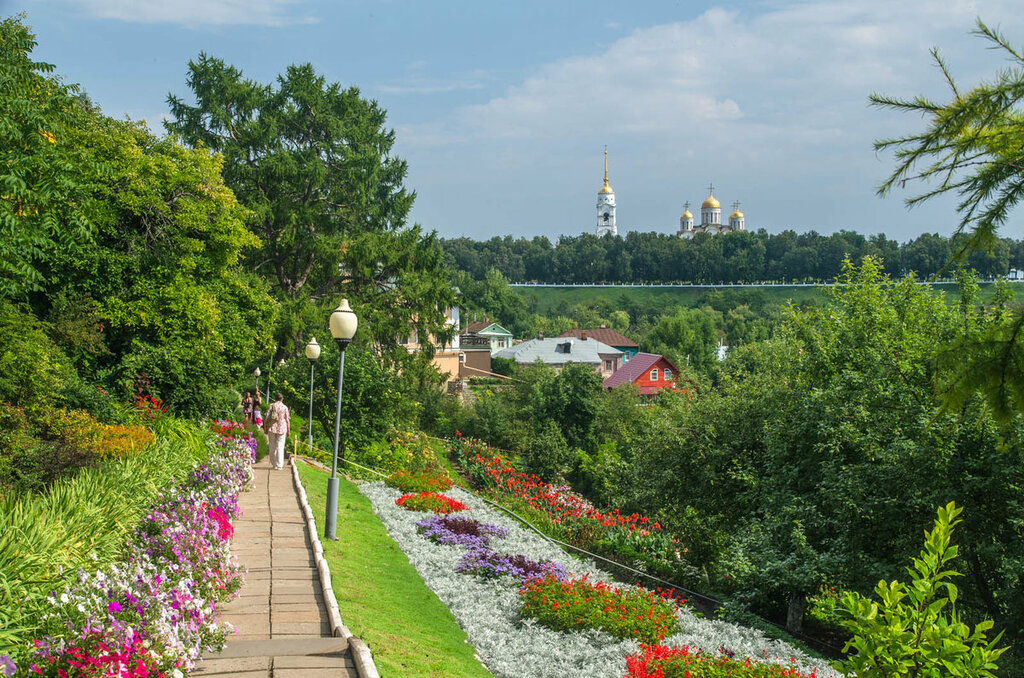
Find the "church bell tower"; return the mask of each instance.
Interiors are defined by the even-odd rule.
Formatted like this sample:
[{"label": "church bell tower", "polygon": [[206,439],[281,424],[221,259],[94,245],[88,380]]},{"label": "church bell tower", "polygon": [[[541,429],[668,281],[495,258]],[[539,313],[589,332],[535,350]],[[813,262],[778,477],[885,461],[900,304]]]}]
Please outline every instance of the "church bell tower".
[{"label": "church bell tower", "polygon": [[605,145],[604,154],[604,182],[598,193],[597,208],[597,220],[596,235],[601,236],[607,233],[617,236],[616,216],[615,212],[616,208],[614,191],[609,184],[608,173],[607,148]]}]

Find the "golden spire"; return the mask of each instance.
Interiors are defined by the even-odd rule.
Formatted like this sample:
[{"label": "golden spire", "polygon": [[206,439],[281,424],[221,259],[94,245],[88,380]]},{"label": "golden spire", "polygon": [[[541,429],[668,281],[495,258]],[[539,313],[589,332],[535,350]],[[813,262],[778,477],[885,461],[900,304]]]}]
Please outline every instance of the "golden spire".
[{"label": "golden spire", "polygon": [[607,154],[607,145],[604,148],[604,180],[602,188],[599,190],[599,194],[605,194],[614,193],[613,189],[609,185],[608,173]]},{"label": "golden spire", "polygon": [[730,217],[731,218],[741,218],[745,216],[739,209],[740,205],[740,201],[735,201],[732,206],[734,210]]},{"label": "golden spire", "polygon": [[692,219],[693,216],[689,209],[690,204],[688,200],[684,206],[684,213],[682,214],[682,218]]}]

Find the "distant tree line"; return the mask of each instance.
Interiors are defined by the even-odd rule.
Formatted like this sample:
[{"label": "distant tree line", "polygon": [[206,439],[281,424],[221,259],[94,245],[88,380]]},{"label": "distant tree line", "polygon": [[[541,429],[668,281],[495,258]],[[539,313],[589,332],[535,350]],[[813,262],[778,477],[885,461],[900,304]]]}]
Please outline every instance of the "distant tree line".
[{"label": "distant tree line", "polygon": [[[755,232],[737,232],[713,236],[702,233],[690,240],[664,233],[629,232],[626,236],[563,236],[554,243],[544,235],[529,239],[507,236],[478,241],[463,237],[441,241],[450,263],[480,281],[492,267],[514,282],[565,283],[728,283],[828,281],[839,275],[844,256],[858,262],[866,256],[879,257],[887,274],[897,277],[913,272],[920,278],[928,278],[943,270],[961,249],[964,240],[926,233],[902,244],[882,234],[867,236],[845,230],[826,236],[813,231],[799,234],[790,229],[773,235],[762,229]],[[1024,268],[1024,241],[1001,238],[993,240],[991,248],[973,251],[965,262],[983,278],[1005,275],[1012,268]]]}]

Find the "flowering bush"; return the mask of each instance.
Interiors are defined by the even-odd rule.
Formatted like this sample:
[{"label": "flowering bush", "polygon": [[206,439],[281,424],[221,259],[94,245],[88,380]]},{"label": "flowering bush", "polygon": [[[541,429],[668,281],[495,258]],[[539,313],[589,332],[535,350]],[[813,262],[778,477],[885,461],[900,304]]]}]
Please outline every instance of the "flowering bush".
[{"label": "flowering bush", "polygon": [[490,536],[503,537],[507,534],[507,530],[499,526],[483,523],[470,518],[444,515],[438,515],[416,523],[418,531],[426,538],[436,543],[463,546],[467,548],[481,548],[488,544]]},{"label": "flowering bush", "polygon": [[748,658],[741,660],[734,659],[731,652],[723,649],[716,655],[687,646],[668,647],[660,645],[645,645],[640,653],[627,657],[628,678],[779,678],[783,677],[802,678],[816,678],[818,672],[802,673],[794,666],[787,667],[769,663],[756,662]]},{"label": "flowering bush", "polygon": [[507,457],[478,441],[458,436],[452,441],[452,448],[466,469],[478,484],[497,492],[519,498],[546,515],[554,524],[565,526],[577,536],[584,532],[590,540],[605,542],[614,547],[628,546],[634,552],[665,558],[673,556],[679,548],[663,531],[659,523],[637,513],[622,515],[617,508],[606,512],[600,511],[584,498],[565,487],[557,487],[540,480],[537,476],[518,471]]},{"label": "flowering bush", "polygon": [[[216,622],[216,604],[232,596],[242,584],[240,569],[231,555],[228,540],[234,532],[229,519],[239,515],[237,495],[250,476],[257,442],[249,436],[220,440],[208,460],[191,471],[182,483],[161,493],[127,541],[124,560],[93,572],[81,570],[60,589],[49,596],[51,608],[43,620],[46,636],[35,641],[29,664],[33,673],[48,676],[182,676],[204,652],[221,648],[226,631]],[[14,664],[10,657],[0,657],[0,666],[7,675],[14,675]]]},{"label": "flowering bush", "polygon": [[441,471],[414,472],[400,470],[391,474],[385,482],[390,486],[407,493],[432,492],[439,492],[449,490],[453,485],[452,480]]},{"label": "flowering bush", "polygon": [[[112,647],[102,639],[103,635],[99,632],[90,634],[77,645],[54,653],[47,644],[39,642],[37,646],[42,666],[33,665],[33,673],[41,675],[56,675],[60,678],[67,678],[71,676],[86,678],[116,676],[137,677],[144,678],[148,676],[163,677],[168,674],[158,669],[156,659],[137,635],[130,644],[119,647]],[[14,675],[13,671],[4,675]]]},{"label": "flowering bush", "polygon": [[136,409],[136,413],[142,421],[149,422],[153,422],[168,411],[168,407],[162,403],[160,399],[148,394],[137,393],[132,397],[132,402]]},{"label": "flowering bush", "polygon": [[522,585],[530,581],[547,577],[563,580],[567,575],[565,568],[560,564],[549,561],[534,561],[522,555],[511,555],[499,554],[486,547],[472,548],[464,554],[456,567],[456,571],[465,574],[475,574],[490,578],[509,576],[517,578]]},{"label": "flowering bush", "polygon": [[441,494],[430,492],[423,492],[416,494],[406,494],[395,500],[396,504],[409,510],[418,511],[429,511],[444,514],[466,510],[467,506],[461,502]]},{"label": "flowering bush", "polygon": [[140,451],[154,442],[154,434],[144,426],[130,425],[110,425],[101,423],[88,413],[80,410],[53,410],[46,416],[45,423],[49,435],[55,437],[71,447],[96,456],[109,458]]},{"label": "flowering bush", "polygon": [[542,624],[554,630],[567,631],[588,628],[599,628],[616,637],[637,639],[651,643],[662,640],[666,634],[675,632],[679,627],[675,612],[677,606],[670,592],[653,592],[642,589],[621,590],[600,581],[592,583],[585,577],[564,581],[552,577],[528,582],[521,590],[524,617],[534,617]]}]

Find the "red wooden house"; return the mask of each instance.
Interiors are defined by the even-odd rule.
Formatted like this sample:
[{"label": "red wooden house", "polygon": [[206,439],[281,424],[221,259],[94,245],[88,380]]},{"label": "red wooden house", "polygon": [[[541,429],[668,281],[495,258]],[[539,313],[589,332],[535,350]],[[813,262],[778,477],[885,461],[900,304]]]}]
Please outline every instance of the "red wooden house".
[{"label": "red wooden house", "polygon": [[637,384],[642,395],[652,395],[665,388],[675,388],[679,371],[673,363],[660,354],[638,353],[617,371],[603,381],[604,389],[610,389],[623,384]]}]

